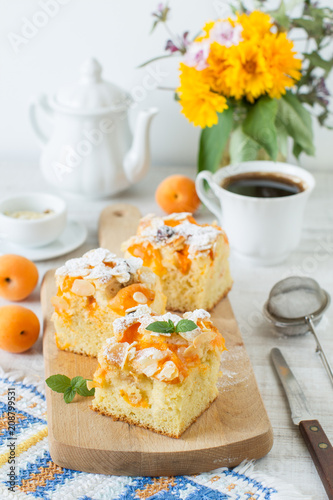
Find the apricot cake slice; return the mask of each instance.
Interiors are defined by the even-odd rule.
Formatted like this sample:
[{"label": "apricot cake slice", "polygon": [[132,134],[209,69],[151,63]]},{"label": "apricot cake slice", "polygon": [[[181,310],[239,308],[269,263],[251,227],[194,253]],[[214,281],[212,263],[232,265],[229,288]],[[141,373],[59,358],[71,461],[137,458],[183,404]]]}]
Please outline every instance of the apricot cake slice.
[{"label": "apricot cake slice", "polygon": [[217,225],[198,224],[190,213],[178,213],[162,217],[148,215],[141,220],[138,227],[137,234],[124,243],[122,247],[126,257],[133,256],[142,258],[144,265],[151,268],[161,279],[163,292],[167,297],[167,308],[184,312],[198,308],[203,308],[209,310],[222,298],[226,296],[232,285],[228,259],[229,253],[229,245],[227,237],[223,230]]},{"label": "apricot cake slice", "polygon": [[160,280],[149,268],[143,267],[141,259],[132,257],[127,259],[117,257],[106,249],[98,248],[88,252],[80,258],[70,260],[56,271],[57,295],[51,299],[55,310],[52,317],[55,327],[56,345],[61,349],[96,357],[105,339],[113,335],[112,324],[115,319],[141,304],[146,304],[159,314],[164,314],[166,299],[161,290]]},{"label": "apricot cake slice", "polygon": [[212,324],[209,313],[201,309],[185,313],[183,318],[169,312],[159,317],[146,306],[139,306],[136,310],[122,318],[116,319],[113,324],[114,337],[107,339],[98,356],[99,365],[95,373],[92,385],[96,388],[92,405],[92,409],[115,419],[137,425],[168,436],[177,438],[207,409],[217,396],[218,392],[216,385],[219,374],[221,353],[225,348],[223,337]]}]

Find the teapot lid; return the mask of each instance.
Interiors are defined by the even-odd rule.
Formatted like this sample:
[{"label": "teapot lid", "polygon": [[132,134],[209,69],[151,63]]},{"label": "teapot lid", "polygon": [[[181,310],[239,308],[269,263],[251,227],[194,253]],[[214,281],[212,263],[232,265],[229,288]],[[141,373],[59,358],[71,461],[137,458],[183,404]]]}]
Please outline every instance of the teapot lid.
[{"label": "teapot lid", "polygon": [[132,101],[131,97],[126,91],[115,85],[102,79],[101,75],[102,71],[102,67],[98,61],[94,58],[88,58],[82,65],[80,69],[80,77],[78,82],[66,87],[61,88],[55,96],[55,102],[60,105],[70,108],[74,111],[86,111],[90,112],[100,110],[100,111],[115,110],[120,110],[128,107]]}]

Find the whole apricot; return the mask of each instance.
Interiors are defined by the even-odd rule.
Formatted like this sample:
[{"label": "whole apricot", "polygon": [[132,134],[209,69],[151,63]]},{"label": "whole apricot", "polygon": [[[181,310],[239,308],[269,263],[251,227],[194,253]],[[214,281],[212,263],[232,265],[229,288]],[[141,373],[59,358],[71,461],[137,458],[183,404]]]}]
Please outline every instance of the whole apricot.
[{"label": "whole apricot", "polygon": [[20,301],[24,299],[32,293],[36,286],[38,281],[38,272],[37,268],[33,262],[26,258],[18,255],[10,254],[0,256],[0,295],[6,299],[12,301]]},{"label": "whole apricot", "polygon": [[0,307],[0,349],[13,353],[20,353],[29,349],[38,339],[40,328],[40,324],[38,319],[34,312],[22,306],[16,305],[8,305],[6,306]]},{"label": "whole apricot", "polygon": [[156,202],[167,214],[183,212],[187,212],[194,213],[198,208],[200,204],[200,200],[197,194],[194,181],[188,177],[183,175],[173,175],[164,179],[157,188],[155,195]]}]

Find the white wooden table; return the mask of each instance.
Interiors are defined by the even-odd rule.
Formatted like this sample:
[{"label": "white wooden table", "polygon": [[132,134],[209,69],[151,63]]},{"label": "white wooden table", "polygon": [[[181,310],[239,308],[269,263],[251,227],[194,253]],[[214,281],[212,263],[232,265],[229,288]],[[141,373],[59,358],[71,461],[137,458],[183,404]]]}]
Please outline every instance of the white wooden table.
[{"label": "white wooden table", "polygon": [[[278,478],[297,487],[302,492],[317,500],[323,500],[327,498],[316,471],[298,430],[292,423],[283,391],[277,380],[269,359],[270,348],[277,346],[282,350],[293,369],[314,409],[314,415],[322,424],[329,438],[333,443],[333,389],[315,349],[315,343],[310,335],[287,339],[274,336],[271,327],[264,321],[261,309],[273,284],[287,275],[304,274],[313,277],[333,296],[333,172],[315,171],[317,184],[306,210],[302,240],[298,250],[282,265],[268,268],[251,267],[231,255],[231,263],[234,285],[229,296],[243,336],[274,431],[274,445],[269,455],[257,462],[257,470]],[[141,183],[113,199],[92,202],[68,200],[70,217],[82,222],[88,227],[88,237],[84,245],[76,251],[64,257],[39,263],[40,279],[47,269],[60,266],[65,259],[80,255],[86,251],[97,246],[97,225],[99,214],[104,207],[113,202],[128,202],[138,206],[144,215],[149,212],[161,213],[155,202],[153,194],[157,185],[166,176],[177,172],[194,177],[196,169],[154,168]],[[0,168],[1,176],[0,197],[19,191],[52,191],[41,178],[37,164],[11,164],[1,163]],[[0,351],[0,365],[5,370],[17,370],[43,378],[42,336],[28,353],[16,355]],[[319,333],[329,358],[333,365],[333,305],[319,326]],[[41,311],[38,287],[30,298],[21,303],[36,312],[41,320]],[[198,216],[199,221],[212,221],[213,217],[202,209]],[[5,300],[0,300],[0,305],[6,304]]]}]

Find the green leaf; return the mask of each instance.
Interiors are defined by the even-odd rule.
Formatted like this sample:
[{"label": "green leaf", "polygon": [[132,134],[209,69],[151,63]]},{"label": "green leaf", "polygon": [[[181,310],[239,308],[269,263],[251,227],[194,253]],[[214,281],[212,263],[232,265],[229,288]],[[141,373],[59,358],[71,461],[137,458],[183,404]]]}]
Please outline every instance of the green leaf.
[{"label": "green leaf", "polygon": [[223,113],[218,113],[218,123],[211,127],[207,127],[202,130],[200,140],[198,160],[198,171],[207,170],[214,172],[218,169],[223,153],[233,126],[233,109],[230,105],[229,108],[223,111]]},{"label": "green leaf", "polygon": [[266,12],[276,21],[277,24],[286,30],[289,30],[290,26],[290,19],[287,14],[286,11],[286,6],[284,2],[284,0],[281,0],[281,2],[278,8],[274,10]]},{"label": "green leaf", "polygon": [[290,92],[288,92],[279,99],[278,110],[278,118],[283,124],[288,133],[302,149],[307,154],[312,156],[316,152],[313,143],[312,121],[310,113],[303,106],[295,95]]},{"label": "green leaf", "polygon": [[176,326],[176,331],[177,333],[182,332],[188,332],[198,328],[197,324],[191,320],[183,319],[179,321]]},{"label": "green leaf", "polygon": [[76,390],[72,387],[67,387],[67,388],[64,393],[64,399],[67,404],[71,402],[74,398],[76,394]]},{"label": "green leaf", "polygon": [[153,32],[157,26],[160,22],[160,20],[158,19],[156,19],[153,24],[151,30],[150,34],[151,33],[153,33]]},{"label": "green leaf", "polygon": [[76,388],[76,392],[81,396],[86,397],[93,396],[95,393],[95,388],[93,388],[89,390],[87,387],[87,380],[83,378],[83,382]]},{"label": "green leaf", "polygon": [[256,160],[258,151],[260,148],[259,144],[257,143],[246,134],[243,131],[242,127],[240,126],[233,131],[231,135],[230,146],[229,152],[230,152],[231,163],[237,163],[245,161],[252,161]]},{"label": "green leaf", "polygon": [[324,27],[321,19],[319,18],[312,19],[296,18],[297,19],[293,19],[293,25],[298,28],[302,28],[306,31],[308,35],[315,38],[315,39],[320,37],[323,36],[324,32]]},{"label": "green leaf", "polygon": [[77,376],[73,378],[72,377],[71,383],[71,387],[74,388],[78,387],[84,383],[85,383],[85,379],[81,376]]},{"label": "green leaf", "polygon": [[278,116],[277,115],[276,122],[277,133],[278,145],[279,153],[285,158],[287,158],[288,154],[288,133],[283,123],[279,120]]},{"label": "green leaf", "polygon": [[317,117],[320,124],[320,125],[325,126],[332,131],[333,127],[325,123],[329,115],[329,113],[328,109],[324,109],[323,112],[318,115],[318,117]]},{"label": "green leaf", "polygon": [[94,387],[90,390],[88,390],[87,385],[87,380],[85,379],[81,376],[77,376],[72,379],[71,384],[72,389],[76,391],[79,395],[86,397],[94,395],[95,391]]},{"label": "green leaf", "polygon": [[318,53],[314,51],[314,52],[307,54],[309,53],[304,53],[304,57],[306,57],[310,62],[313,66],[321,68],[325,71],[325,75],[327,76],[330,72],[333,66],[333,59],[327,60],[323,59]]},{"label": "green leaf", "polygon": [[293,155],[298,159],[300,155],[303,151],[302,147],[297,143],[294,140],[293,149]]},{"label": "green leaf", "polygon": [[46,380],[47,385],[53,390],[57,392],[64,393],[64,399],[66,403],[70,403],[74,398],[76,393],[82,396],[86,397],[94,395],[95,389],[88,390],[86,383],[87,383],[87,379],[85,379],[81,376],[76,376],[71,380],[68,376],[58,374],[50,377]]},{"label": "green leaf", "polygon": [[243,132],[262,147],[264,148],[272,160],[276,160],[278,151],[277,132],[275,124],[275,120],[277,111],[277,101],[266,96],[259,99],[255,104],[251,106],[243,123]]},{"label": "green leaf", "polygon": [[170,334],[174,332],[175,332],[175,327],[172,321],[170,320],[168,321],[157,321],[152,323],[145,328],[146,330],[151,331],[158,333]]},{"label": "green leaf", "polygon": [[64,393],[66,389],[70,387],[71,386],[71,382],[70,378],[64,375],[58,374],[50,376],[46,380],[46,384],[54,391],[60,393]]}]

